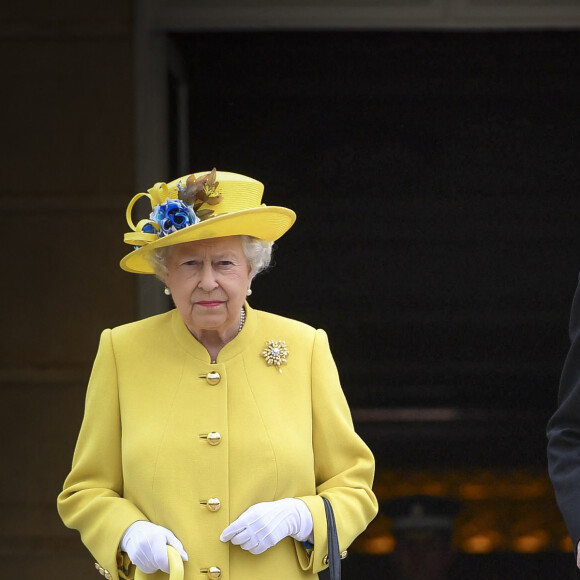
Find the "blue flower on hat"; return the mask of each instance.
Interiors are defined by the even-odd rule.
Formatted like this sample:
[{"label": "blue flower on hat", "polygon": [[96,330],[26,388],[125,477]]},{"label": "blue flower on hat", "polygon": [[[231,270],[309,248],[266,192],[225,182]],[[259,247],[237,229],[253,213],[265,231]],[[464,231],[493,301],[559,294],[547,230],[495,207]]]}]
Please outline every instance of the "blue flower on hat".
[{"label": "blue flower on hat", "polygon": [[158,224],[161,229],[157,232],[151,224],[147,224],[142,230],[146,233],[157,233],[159,237],[163,237],[186,227],[197,224],[200,220],[196,215],[191,207],[179,199],[167,199],[165,203],[156,206],[150,216],[150,219]]}]

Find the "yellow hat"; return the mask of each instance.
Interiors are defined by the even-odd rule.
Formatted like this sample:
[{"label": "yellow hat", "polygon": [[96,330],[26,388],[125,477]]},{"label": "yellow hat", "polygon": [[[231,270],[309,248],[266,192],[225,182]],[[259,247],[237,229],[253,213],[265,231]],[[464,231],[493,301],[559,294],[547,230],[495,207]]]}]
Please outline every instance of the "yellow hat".
[{"label": "yellow hat", "polygon": [[[145,193],[134,195],[127,208],[126,219],[132,231],[124,235],[124,241],[134,247],[134,251],[124,257],[121,261],[121,268],[129,272],[149,274],[155,273],[149,255],[154,249],[197,240],[236,235],[248,235],[267,241],[275,241],[285,233],[294,223],[296,216],[292,210],[286,208],[261,204],[264,187],[260,181],[238,174],[213,170],[209,172],[203,172],[184,176],[169,183],[157,183]],[[134,226],[131,215],[134,204],[142,197],[150,198],[152,211],[148,219],[142,219]]]}]

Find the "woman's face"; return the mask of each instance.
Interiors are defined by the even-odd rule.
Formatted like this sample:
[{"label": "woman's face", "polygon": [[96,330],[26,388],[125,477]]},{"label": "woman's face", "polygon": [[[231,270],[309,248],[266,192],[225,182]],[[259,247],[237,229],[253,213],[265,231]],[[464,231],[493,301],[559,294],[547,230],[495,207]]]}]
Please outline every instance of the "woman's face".
[{"label": "woman's face", "polygon": [[188,329],[199,338],[204,331],[217,331],[222,338],[228,330],[235,331],[239,322],[240,312],[251,283],[251,269],[244,252],[241,236],[229,236],[174,245],[167,261],[167,272],[165,276],[165,282],[170,291],[175,304]]}]

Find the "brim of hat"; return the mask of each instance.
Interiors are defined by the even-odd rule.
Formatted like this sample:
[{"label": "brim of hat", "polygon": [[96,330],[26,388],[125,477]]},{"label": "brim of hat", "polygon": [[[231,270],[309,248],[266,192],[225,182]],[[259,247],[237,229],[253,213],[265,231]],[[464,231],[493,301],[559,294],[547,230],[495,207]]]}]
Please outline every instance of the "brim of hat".
[{"label": "brim of hat", "polygon": [[248,235],[266,241],[274,241],[278,239],[289,230],[296,220],[296,215],[291,209],[275,206],[262,206],[217,216],[188,227],[156,240],[128,254],[121,260],[120,265],[123,270],[133,273],[154,274],[153,266],[149,257],[152,251],[158,248],[200,240],[237,235]]}]

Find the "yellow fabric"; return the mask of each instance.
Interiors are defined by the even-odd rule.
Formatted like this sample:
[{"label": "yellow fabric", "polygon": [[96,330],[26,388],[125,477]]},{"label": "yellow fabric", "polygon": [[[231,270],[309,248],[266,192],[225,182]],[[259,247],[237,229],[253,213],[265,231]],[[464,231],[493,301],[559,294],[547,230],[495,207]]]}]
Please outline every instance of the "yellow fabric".
[{"label": "yellow fabric", "polygon": [[136,571],[136,567],[131,561],[128,555],[123,551],[119,548],[117,552],[117,570],[120,580],[129,580],[133,579]]},{"label": "yellow fabric", "polygon": [[[331,500],[336,516],[340,546],[343,551],[377,514],[377,501],[371,490],[375,464],[370,450],[355,433],[325,332],[294,321],[246,307],[248,315],[242,332],[221,350],[216,364],[212,364],[206,350],[190,335],[177,310],[103,332],[87,393],[86,410],[71,469],[58,500],[59,513],[67,526],[80,530],[82,540],[100,564],[117,580],[117,547],[126,528],[136,520],[148,520],[172,530],[183,543],[190,559],[185,564],[185,580],[199,580],[201,570],[217,565],[222,571],[222,579],[245,580],[312,578],[322,567],[327,550],[325,513],[320,493]],[[258,557],[219,539],[220,532],[252,504],[297,496],[307,503],[314,520],[314,548],[311,559],[301,544],[288,538]],[[285,340],[289,351],[288,363],[281,374],[260,355],[267,340]],[[203,502],[214,497],[221,499],[221,510],[211,513]],[[211,446],[203,436],[215,430],[223,436],[219,445]],[[210,386],[205,376],[215,370],[222,376],[218,385]],[[167,575],[159,572],[151,578],[167,580]]]}]

